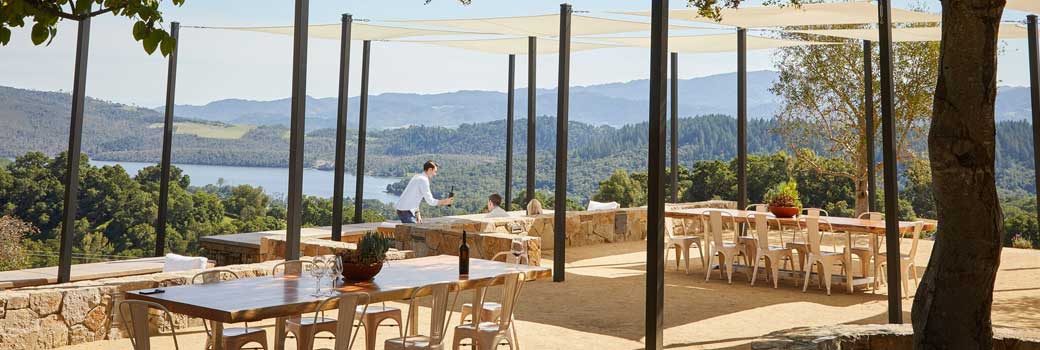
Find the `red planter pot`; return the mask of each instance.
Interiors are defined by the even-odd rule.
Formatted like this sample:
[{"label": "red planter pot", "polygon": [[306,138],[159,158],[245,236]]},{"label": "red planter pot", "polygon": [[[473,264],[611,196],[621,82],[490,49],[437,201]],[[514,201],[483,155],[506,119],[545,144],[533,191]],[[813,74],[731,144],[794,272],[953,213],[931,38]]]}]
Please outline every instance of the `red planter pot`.
[{"label": "red planter pot", "polygon": [[349,281],[367,281],[371,280],[380,272],[383,265],[383,262],[372,264],[367,264],[344,263],[342,274],[345,279]]},{"label": "red planter pot", "polygon": [[777,217],[782,218],[790,218],[796,216],[799,212],[799,208],[795,207],[781,207],[769,206],[768,210]]}]

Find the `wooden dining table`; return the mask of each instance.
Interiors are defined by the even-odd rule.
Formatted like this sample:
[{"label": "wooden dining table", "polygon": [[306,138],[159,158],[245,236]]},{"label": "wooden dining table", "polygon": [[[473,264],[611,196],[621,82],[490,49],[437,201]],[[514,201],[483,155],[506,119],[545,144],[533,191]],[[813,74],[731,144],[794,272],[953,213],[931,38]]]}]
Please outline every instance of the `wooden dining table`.
[{"label": "wooden dining table", "polygon": [[[837,232],[845,232],[848,236],[848,245],[852,244],[851,234],[864,234],[869,236],[869,248],[876,257],[880,252],[880,238],[886,236],[886,220],[874,220],[844,217],[821,216],[820,224],[822,229]],[[691,209],[671,209],[666,211],[665,217],[681,219],[693,219],[706,220],[710,211],[719,211],[731,214],[738,223],[748,223],[757,212],[733,209],[705,208],[693,208]],[[799,227],[803,225],[804,217],[780,218],[770,214],[770,225],[778,224],[785,227]],[[853,285],[862,284],[872,284],[874,288],[878,288],[878,281],[874,276],[878,269],[876,259],[872,271],[864,271],[864,278],[854,281]],[[899,221],[898,229],[901,234],[910,233],[914,231],[915,222],[909,221]],[[937,225],[934,221],[925,221],[922,230],[926,231],[935,230]]]},{"label": "wooden dining table", "polygon": [[[316,280],[312,276],[280,275],[239,279],[210,284],[173,286],[165,288],[163,293],[153,294],[141,294],[152,289],[126,292],[126,299],[155,302],[167,308],[172,312],[213,321],[213,338],[214,350],[222,350],[222,324],[255,321],[295,316],[316,311],[320,303],[329,297],[313,297],[316,287]],[[371,302],[396,301],[408,298],[415,289],[435,283],[453,282],[455,291],[479,288],[504,273],[523,272],[529,281],[551,277],[551,268],[478,259],[470,259],[470,273],[466,276],[458,275],[459,261],[458,256],[440,255],[387,262],[373,280],[364,282],[338,282],[335,290],[340,293],[363,292],[370,294]],[[147,319],[147,306],[131,308],[134,319]],[[147,334],[147,323],[141,328],[136,325],[127,325],[137,330],[142,329]],[[336,307],[335,303],[328,303],[325,308],[332,309]],[[142,339],[145,349],[149,349],[147,339]],[[324,291],[328,289],[328,282],[322,282]]]}]

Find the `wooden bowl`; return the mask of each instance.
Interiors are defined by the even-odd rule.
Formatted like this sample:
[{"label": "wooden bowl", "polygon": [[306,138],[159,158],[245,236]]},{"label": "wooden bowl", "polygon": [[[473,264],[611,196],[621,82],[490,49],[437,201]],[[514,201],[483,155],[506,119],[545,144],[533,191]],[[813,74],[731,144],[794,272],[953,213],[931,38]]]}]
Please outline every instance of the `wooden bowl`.
[{"label": "wooden bowl", "polygon": [[799,213],[799,209],[796,207],[783,207],[769,206],[768,208],[770,212],[774,214],[777,218],[789,218],[793,217]]},{"label": "wooden bowl", "polygon": [[367,281],[371,280],[380,272],[384,262],[378,262],[380,263],[369,264],[344,263],[342,274],[345,279],[349,281]]}]

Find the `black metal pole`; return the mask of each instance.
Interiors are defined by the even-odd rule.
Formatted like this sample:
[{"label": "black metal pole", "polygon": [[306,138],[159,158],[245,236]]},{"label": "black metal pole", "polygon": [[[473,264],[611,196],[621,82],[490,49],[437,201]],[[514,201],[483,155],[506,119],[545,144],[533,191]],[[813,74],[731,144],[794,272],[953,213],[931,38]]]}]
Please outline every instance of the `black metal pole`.
[{"label": "black metal pole", "polygon": [[334,185],[333,194],[331,232],[333,241],[340,241],[342,237],[343,213],[343,195],[347,130],[349,72],[350,58],[352,19],[352,14],[343,14],[341,20],[341,46],[340,69],[335,153],[334,168]]},{"label": "black metal pole", "polygon": [[746,28],[739,28],[737,34],[738,67],[737,76],[738,80],[737,93],[738,102],[737,131],[737,186],[738,184],[737,194],[738,208],[743,210],[747,205],[747,178],[746,174],[747,162],[747,65],[746,32]]},{"label": "black metal pole", "polygon": [[507,110],[506,158],[505,185],[505,199],[504,204],[506,210],[511,210],[512,192],[512,182],[513,176],[512,172],[513,164],[513,143],[515,82],[515,54],[510,54],[508,62],[508,77]]},{"label": "black metal pole", "polygon": [[168,64],[167,89],[164,121],[162,155],[160,165],[161,170],[160,188],[156,226],[155,256],[161,256],[165,255],[166,230],[172,151],[173,122],[174,114],[176,80],[177,58],[179,43],[179,22],[172,22],[170,34],[175,41],[174,48],[168,57]]},{"label": "black metal pole", "polygon": [[365,150],[367,122],[368,100],[368,93],[370,62],[371,40],[363,40],[361,93],[360,102],[357,159],[356,183],[355,192],[355,214],[354,223],[360,223],[364,222],[362,215],[363,211],[363,189],[365,169]]},{"label": "black metal pole", "polygon": [[[879,0],[879,31],[880,73],[883,155],[883,177],[885,208],[887,260],[891,262],[899,261],[900,257],[899,235],[898,228],[899,223],[897,162],[895,144],[895,126],[891,28],[891,5],[890,0]],[[902,310],[900,276],[901,271],[900,264],[890,263],[887,265],[888,285],[888,314],[890,323],[902,323]]]},{"label": "black metal pole", "polygon": [[537,86],[536,82],[537,54],[537,38],[531,35],[528,39],[528,76],[527,127],[526,192],[525,204],[535,198],[536,150],[536,90]]},{"label": "black metal pole", "polygon": [[300,233],[302,221],[302,205],[303,165],[305,129],[306,75],[308,28],[309,0],[296,0],[295,5],[293,63],[292,77],[289,168],[286,242],[284,256],[286,260],[294,260],[300,257]]},{"label": "black metal pole", "polygon": [[[1040,146],[1036,146],[1040,141],[1040,74],[1038,64],[1038,21],[1036,15],[1027,15],[1028,31],[1028,37],[1030,84],[1031,108],[1033,133],[1034,145],[1034,171],[1035,183],[1040,189],[1040,173],[1037,166],[1040,162]],[[1036,199],[1038,205],[1036,210],[1040,211],[1040,192],[1039,190]]]},{"label": "black metal pole", "polygon": [[646,245],[647,262],[645,320],[646,350],[663,350],[664,256],[665,180],[665,144],[668,106],[666,101],[668,65],[668,0],[654,0],[652,4],[650,64],[648,178],[647,240]]},{"label": "black metal pole", "polygon": [[877,207],[876,197],[875,144],[874,109],[873,71],[871,41],[863,40],[864,68],[864,95],[866,143],[866,161],[868,182],[867,186],[868,196],[868,211],[875,211]]},{"label": "black metal pole", "polygon": [[561,282],[565,279],[566,211],[568,150],[569,91],[571,15],[572,11],[571,4],[560,4],[560,19],[558,83],[556,153],[555,199],[554,214],[554,253],[553,282]]},{"label": "black metal pole", "polygon": [[89,47],[90,29],[90,17],[79,20],[78,26],[77,47],[76,51],[71,111],[70,130],[68,145],[66,171],[62,228],[60,240],[58,275],[58,283],[65,283],[71,280],[72,249],[74,236],[75,220],[78,208],[78,197],[79,167],[85,94],[85,89]]},{"label": "black metal pole", "polygon": [[670,93],[671,106],[670,143],[671,172],[670,176],[671,194],[671,201],[678,204],[678,168],[679,164],[678,155],[678,116],[679,118],[678,109],[678,52],[671,52],[671,77],[670,82],[671,86]]}]

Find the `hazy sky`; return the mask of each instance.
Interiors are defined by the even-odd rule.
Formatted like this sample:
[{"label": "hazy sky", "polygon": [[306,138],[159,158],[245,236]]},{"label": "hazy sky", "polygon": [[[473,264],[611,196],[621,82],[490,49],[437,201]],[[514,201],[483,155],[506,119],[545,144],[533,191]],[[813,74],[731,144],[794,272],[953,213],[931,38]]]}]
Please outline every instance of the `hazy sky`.
[{"label": "hazy sky", "polygon": [[[284,98],[290,95],[292,48],[291,37],[258,33],[182,28],[177,97],[178,104],[201,104],[225,98],[240,98],[262,100]],[[506,90],[506,56],[408,43],[373,42],[371,92],[375,94],[385,92],[435,93],[462,90]],[[153,107],[165,103],[166,60],[160,54],[147,55],[131,35],[131,22],[123,18],[103,15],[92,22],[87,89],[87,95],[117,102]],[[311,0],[310,24],[338,23],[342,13],[352,13],[355,17],[374,20],[491,17],[558,13],[560,0],[474,0],[472,5],[464,6],[453,0],[435,0],[426,6],[422,0],[335,1],[331,0]],[[70,90],[72,85],[76,29],[75,22],[62,21],[57,38],[48,46],[32,46],[27,30],[15,30],[10,45],[0,48],[0,85],[43,90]],[[187,0],[183,7],[173,7],[165,0],[165,19],[179,22],[184,26],[231,26],[292,25],[293,0]],[[649,57],[646,49],[627,48],[572,53],[571,82],[574,86],[643,79],[648,76]],[[338,41],[314,39],[309,44],[307,91],[309,95],[320,97],[336,96],[338,83]],[[720,54],[685,54],[680,57],[680,78],[688,78],[735,71],[735,53]],[[1028,85],[1025,40],[1007,41],[1000,59],[998,75],[1001,85]],[[651,1],[612,0],[572,0],[575,10],[610,17],[606,10],[648,10]],[[542,55],[539,59],[539,87],[550,88],[556,85],[556,55]],[[749,52],[749,70],[771,69],[773,64],[770,50]],[[355,45],[352,58],[351,95],[358,95],[361,45]],[[518,59],[518,87],[526,87],[526,57]],[[1005,20],[1024,20],[1025,13],[1006,11]],[[930,10],[939,11],[938,0],[927,0]],[[685,8],[685,1],[671,0],[672,8]],[[895,6],[907,8],[908,0],[895,0]]]}]

